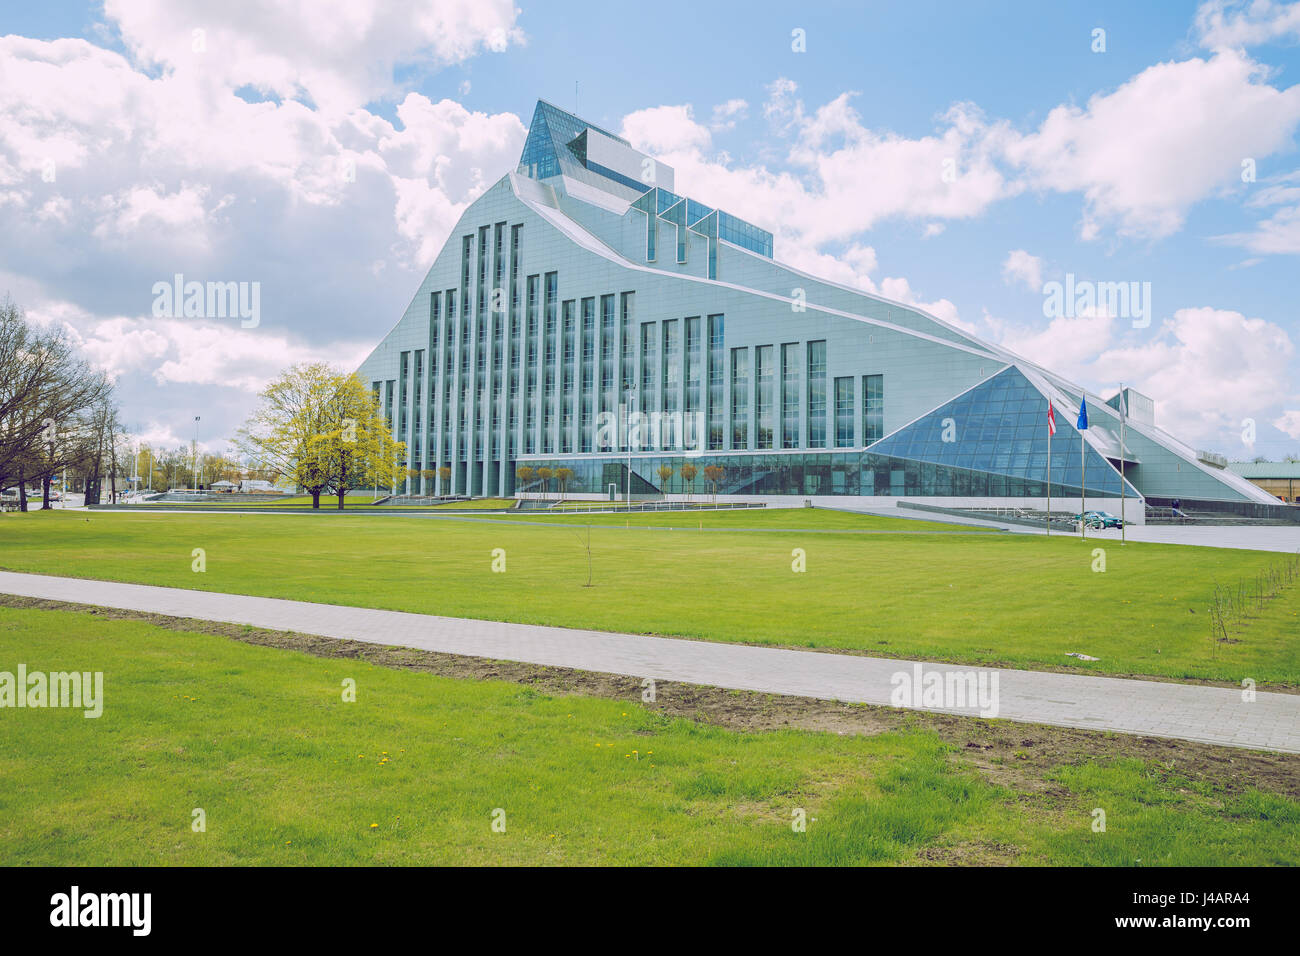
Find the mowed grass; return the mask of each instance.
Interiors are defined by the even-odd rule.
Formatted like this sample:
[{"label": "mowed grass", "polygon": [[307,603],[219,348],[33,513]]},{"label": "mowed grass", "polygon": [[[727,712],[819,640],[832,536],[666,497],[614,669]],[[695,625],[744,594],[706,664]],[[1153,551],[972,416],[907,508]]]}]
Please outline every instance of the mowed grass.
[{"label": "mowed grass", "polygon": [[[1216,582],[1233,587],[1283,558],[1269,553],[1190,547],[992,533],[835,512],[796,510],[675,515],[513,518],[224,515],[47,512],[0,517],[0,568],[476,618],[764,644],[849,649],[879,655],[1027,667],[1075,666],[1092,672],[1300,684],[1300,586],[1285,591],[1232,635],[1238,644],[1213,641],[1207,609]],[[204,550],[206,572],[192,571],[194,549]],[[496,548],[505,552],[505,573],[492,572]],[[1097,571],[1096,547],[1104,549],[1105,571]],[[587,540],[591,545],[591,587],[587,587]],[[1068,651],[1100,658],[1083,663]],[[807,570],[794,571],[801,552]]]},{"label": "mowed grass", "polygon": [[[137,507],[175,509],[179,511],[192,511],[258,509],[268,509],[313,510],[311,495],[299,495],[263,501],[226,502],[221,500],[197,502],[143,502]],[[445,509],[450,510],[499,510],[513,508],[515,499],[485,498],[425,505],[410,505],[374,504],[378,499],[360,496],[350,496],[345,499],[345,510]],[[337,496],[321,495],[319,510],[337,510]]]},{"label": "mowed grass", "polygon": [[[103,671],[105,704],[98,720],[67,709],[0,709],[0,865],[727,864],[885,864],[925,862],[931,849],[961,861],[967,848],[997,847],[997,862],[1203,865],[1300,863],[1300,810],[1295,801],[1250,789],[1232,796],[1181,780],[1166,769],[1136,760],[1070,763],[1055,769],[1029,795],[989,783],[931,731],[907,730],[866,738],[801,731],[737,732],[666,717],[631,701],[548,696],[515,684],[456,680],[345,659],[325,658],[74,612],[0,608],[0,671]],[[1092,833],[1091,807],[1107,808],[1107,833]],[[356,702],[343,702],[342,687],[355,680]],[[806,833],[791,828],[799,809],[807,816]],[[504,811],[505,832],[493,832],[494,811]],[[194,829],[196,809],[203,812],[204,832]]]}]

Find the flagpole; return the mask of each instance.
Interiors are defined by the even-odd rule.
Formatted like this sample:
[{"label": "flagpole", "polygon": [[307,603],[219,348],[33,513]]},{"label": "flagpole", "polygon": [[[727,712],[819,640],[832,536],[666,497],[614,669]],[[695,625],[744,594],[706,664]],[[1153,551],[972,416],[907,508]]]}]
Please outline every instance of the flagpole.
[{"label": "flagpole", "polygon": [[1051,519],[1051,481],[1052,477],[1051,464],[1052,412],[1051,400],[1049,397],[1049,411],[1047,424],[1048,434],[1047,459],[1047,498],[1046,531],[1047,535],[1050,536]]},{"label": "flagpole", "polygon": [[[1086,444],[1083,433],[1085,429],[1080,427],[1079,431],[1081,442],[1081,500],[1080,523],[1081,539],[1086,539]],[[1086,396],[1081,395],[1081,409],[1086,406]],[[1084,424],[1081,414],[1080,424]]]},{"label": "flagpole", "polygon": [[1123,385],[1121,381],[1120,386],[1120,421],[1121,505],[1120,527],[1121,533],[1121,546],[1125,544],[1126,538],[1125,481],[1125,450],[1124,446],[1126,417],[1126,398]]}]

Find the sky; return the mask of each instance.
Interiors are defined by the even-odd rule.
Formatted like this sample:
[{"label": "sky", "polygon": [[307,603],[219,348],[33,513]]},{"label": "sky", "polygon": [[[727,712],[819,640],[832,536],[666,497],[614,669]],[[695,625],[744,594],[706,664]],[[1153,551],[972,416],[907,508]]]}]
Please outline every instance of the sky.
[{"label": "sky", "polygon": [[[143,441],[221,451],[256,404],[257,391],[293,362],[321,360],[352,370],[397,321],[465,207],[516,165],[536,99],[544,98],[624,137],[674,167],[679,191],[773,231],[777,260],[926,310],[1109,397],[1122,382],[1156,399],[1156,423],[1193,445],[1242,460],[1300,453],[1300,4],[1265,0],[1142,4],[1101,2],[657,3],[364,0],[105,0],[101,3],[0,1],[0,286],[36,323],[62,326],[117,382],[125,426]],[[180,274],[186,281],[243,283],[258,293],[257,323],[159,308],[159,288]],[[1138,295],[1128,309],[1079,302],[1065,309],[1049,290],[1068,281],[1075,288],[1128,282]]]}]

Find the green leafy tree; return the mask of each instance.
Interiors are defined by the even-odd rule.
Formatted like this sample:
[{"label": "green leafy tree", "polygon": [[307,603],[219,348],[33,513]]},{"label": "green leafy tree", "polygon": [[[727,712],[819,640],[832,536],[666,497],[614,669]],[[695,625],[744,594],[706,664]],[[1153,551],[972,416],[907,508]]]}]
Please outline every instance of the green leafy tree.
[{"label": "green leafy tree", "polygon": [[323,363],[304,363],[289,368],[259,394],[260,404],[233,440],[240,452],[279,479],[292,481],[313,497],[313,508],[319,508],[321,494],[334,489],[342,510],[347,487],[368,477],[377,483],[392,484],[401,478],[405,444],[395,441],[373,395],[355,375],[344,374]]},{"label": "green leafy tree", "polygon": [[405,444],[394,440],[386,419],[373,392],[355,374],[341,377],[328,406],[327,417],[329,429],[316,438],[316,451],[328,474],[327,488],[336,495],[338,511],[344,509],[347,490],[366,482],[391,485],[405,476],[418,477],[418,471],[404,469]]}]

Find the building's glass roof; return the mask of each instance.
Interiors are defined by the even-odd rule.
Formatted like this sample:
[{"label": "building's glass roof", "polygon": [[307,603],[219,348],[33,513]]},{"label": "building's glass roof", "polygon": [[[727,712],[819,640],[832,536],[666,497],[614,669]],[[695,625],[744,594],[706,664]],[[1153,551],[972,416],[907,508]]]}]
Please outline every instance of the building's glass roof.
[{"label": "building's glass roof", "polygon": [[[518,166],[519,173],[537,180],[564,174],[595,185],[590,174],[644,194],[654,187],[589,161],[587,155],[586,131],[591,128],[631,148],[626,140],[600,127],[579,118],[544,101],[538,100]],[[718,210],[716,237],[771,259],[774,251],[773,234],[726,212]],[[685,220],[687,225],[694,226],[714,212],[714,208],[659,187],[655,201],[656,214],[662,214],[686,198]]]}]

